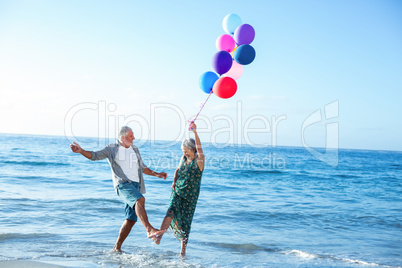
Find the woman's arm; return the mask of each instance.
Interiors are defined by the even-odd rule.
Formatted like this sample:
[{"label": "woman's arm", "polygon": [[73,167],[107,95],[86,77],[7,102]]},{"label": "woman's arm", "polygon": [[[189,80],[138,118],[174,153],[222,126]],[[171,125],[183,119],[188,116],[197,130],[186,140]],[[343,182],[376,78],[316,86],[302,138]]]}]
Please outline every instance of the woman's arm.
[{"label": "woman's arm", "polygon": [[179,171],[178,167],[175,172],[174,177],[172,184],[172,189],[175,190],[177,178],[178,178],[178,169]]},{"label": "woman's arm", "polygon": [[193,132],[195,136],[196,148],[198,155],[197,163],[201,171],[203,171],[204,167],[205,160],[205,156],[204,156],[201,144],[201,142],[197,133],[196,130],[197,127],[196,127],[195,123],[192,123],[190,126],[190,127]]},{"label": "woman's arm", "polygon": [[176,182],[178,178],[178,172],[184,158],[184,156],[182,156],[178,166],[176,170],[175,171],[174,177],[172,185],[172,189],[175,190]]}]

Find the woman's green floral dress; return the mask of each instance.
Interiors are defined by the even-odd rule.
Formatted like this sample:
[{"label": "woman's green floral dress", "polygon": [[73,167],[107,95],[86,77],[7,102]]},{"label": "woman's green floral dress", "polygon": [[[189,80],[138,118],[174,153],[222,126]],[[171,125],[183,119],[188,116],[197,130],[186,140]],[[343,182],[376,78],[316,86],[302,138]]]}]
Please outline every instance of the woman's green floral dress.
[{"label": "woman's green floral dress", "polygon": [[172,229],[177,239],[185,241],[187,243],[189,235],[191,229],[191,225],[194,213],[199,195],[201,182],[202,172],[199,168],[197,162],[197,158],[193,159],[190,164],[186,164],[188,158],[184,157],[178,171],[178,178],[176,182],[176,186],[174,191],[172,191],[169,208],[166,215],[173,218],[170,225],[170,229]]}]

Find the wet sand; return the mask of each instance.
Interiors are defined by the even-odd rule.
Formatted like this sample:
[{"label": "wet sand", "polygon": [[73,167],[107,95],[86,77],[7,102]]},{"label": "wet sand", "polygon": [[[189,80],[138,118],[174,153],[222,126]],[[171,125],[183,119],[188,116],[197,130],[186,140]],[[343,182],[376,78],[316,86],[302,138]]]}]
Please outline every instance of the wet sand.
[{"label": "wet sand", "polygon": [[40,262],[25,260],[19,260],[15,261],[0,261],[0,268],[61,268],[66,266],[62,266],[48,263]]}]

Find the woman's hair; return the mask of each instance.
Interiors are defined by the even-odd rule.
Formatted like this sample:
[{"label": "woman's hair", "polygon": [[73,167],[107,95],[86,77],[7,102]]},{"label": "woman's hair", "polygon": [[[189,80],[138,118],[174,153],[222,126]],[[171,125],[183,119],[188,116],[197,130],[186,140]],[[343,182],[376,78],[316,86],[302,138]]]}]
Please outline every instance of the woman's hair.
[{"label": "woman's hair", "polygon": [[118,134],[120,135],[117,137],[121,138],[123,135],[124,137],[130,132],[128,131],[132,130],[130,127],[126,126],[122,126],[120,129]]},{"label": "woman's hair", "polygon": [[195,152],[196,154],[197,152],[196,147],[195,140],[191,138],[189,138],[185,139],[182,143],[182,147],[184,147]]}]

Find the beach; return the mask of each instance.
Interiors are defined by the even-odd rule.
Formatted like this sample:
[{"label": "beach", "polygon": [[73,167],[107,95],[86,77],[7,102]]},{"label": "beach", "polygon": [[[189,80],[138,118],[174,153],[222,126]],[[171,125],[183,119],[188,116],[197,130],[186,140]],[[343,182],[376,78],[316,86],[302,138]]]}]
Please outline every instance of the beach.
[{"label": "beach", "polygon": [[[124,217],[124,205],[113,189],[110,167],[106,161],[93,162],[71,152],[68,139],[61,136],[46,136],[1,134],[0,139],[3,149],[0,153],[1,174],[0,179],[0,267],[236,267],[402,267],[401,225],[402,217],[401,152],[338,149],[338,165],[332,166],[314,157],[302,147],[255,147],[234,145],[219,148],[204,142],[204,152],[207,157],[206,167],[202,178],[201,191],[193,221],[186,258],[179,257],[180,245],[169,230],[159,246],[148,240],[143,226],[138,222],[123,245],[121,254],[111,252]],[[167,180],[146,176],[146,207],[151,224],[158,228],[168,208],[173,174],[182,153],[179,144],[163,141],[141,144],[140,149],[145,164],[156,171],[169,173]],[[92,138],[81,138],[77,141],[89,150],[96,140]],[[108,141],[102,141],[91,149],[101,148]]]}]

